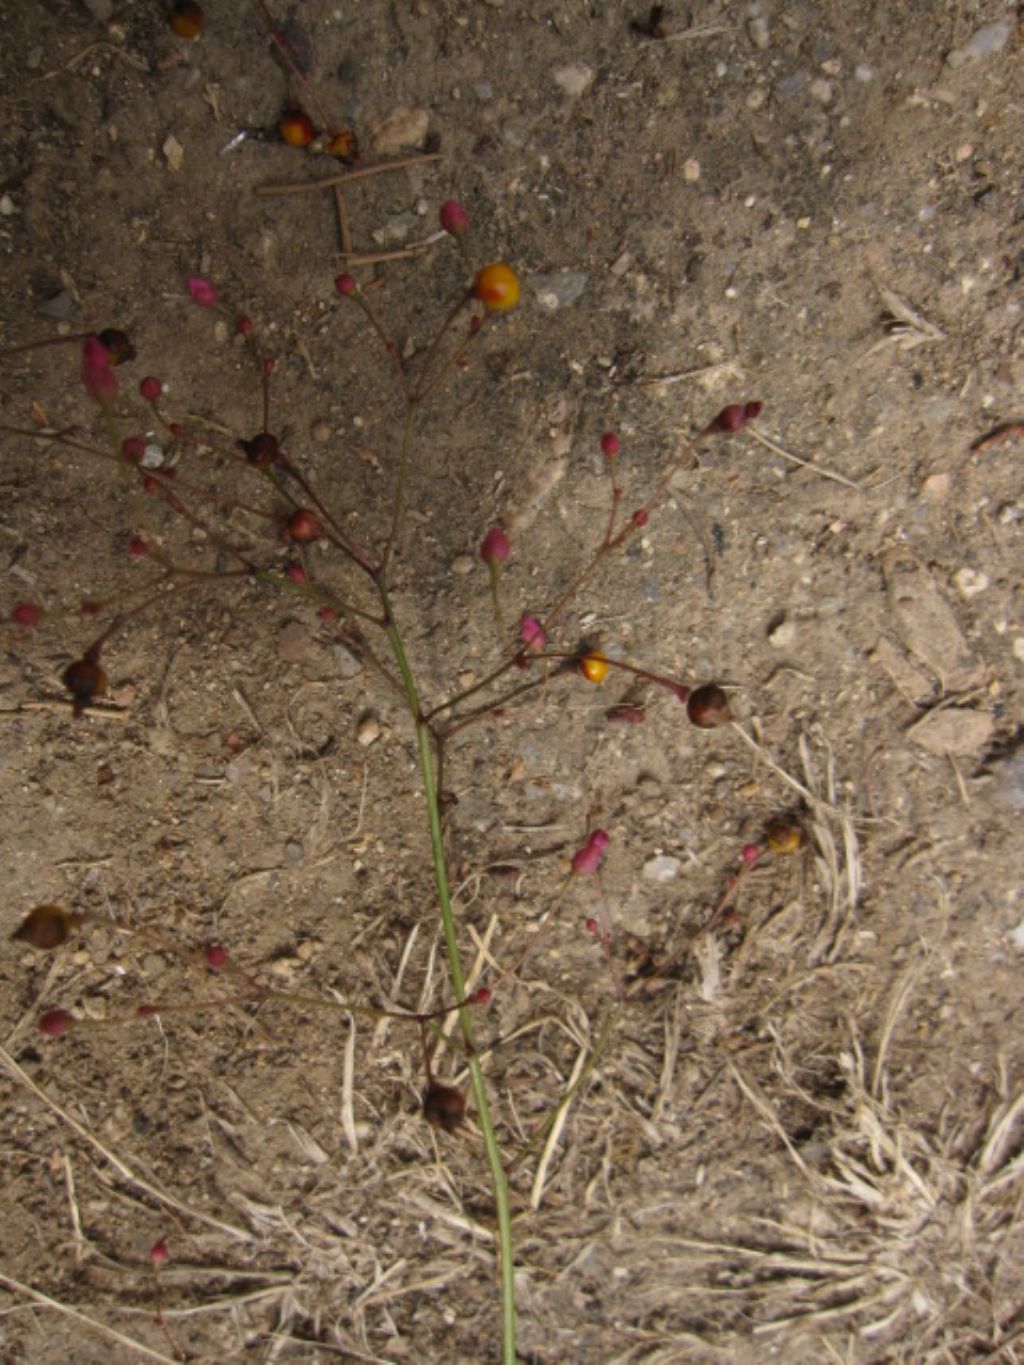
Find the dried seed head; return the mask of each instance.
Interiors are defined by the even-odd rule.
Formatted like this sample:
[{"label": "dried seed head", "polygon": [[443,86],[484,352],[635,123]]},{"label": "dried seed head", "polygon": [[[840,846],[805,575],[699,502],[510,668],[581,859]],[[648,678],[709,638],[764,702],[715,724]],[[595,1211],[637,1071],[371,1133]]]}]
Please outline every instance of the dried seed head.
[{"label": "dried seed head", "polygon": [[73,698],[73,715],[80,716],[88,705],[95,697],[104,695],[107,691],[108,681],[106,673],[94,659],[85,657],[70,664],[63,674],[62,681]]},{"label": "dried seed head", "polygon": [[13,940],[24,942],[41,951],[51,951],[65,943],[70,933],[82,920],[81,915],[73,914],[56,905],[46,904],[35,907],[11,936]]},{"label": "dried seed head", "polygon": [[178,37],[188,40],[195,40],[201,34],[204,24],[204,15],[200,6],[192,0],[177,0],[171,12],[169,23],[171,29]]},{"label": "dried seed head", "polygon": [[127,333],[120,329],[112,328],[106,328],[98,333],[98,339],[107,352],[109,365],[115,366],[134,360],[136,356],[136,351]]},{"label": "dried seed head", "polygon": [[243,439],[239,441],[239,445],[246,455],[248,461],[254,468],[265,469],[279,461],[282,456],[278,439],[269,432],[261,432],[248,440]]},{"label": "dried seed head", "polygon": [[805,833],[802,825],[796,818],[788,817],[771,821],[765,830],[765,843],[772,853],[783,856],[795,854],[802,848],[805,840]]},{"label": "dried seed head", "polygon": [[463,1094],[456,1088],[432,1081],[427,1087],[422,1096],[422,1104],[424,1116],[432,1127],[440,1129],[448,1133],[453,1133],[459,1128],[465,1116],[466,1100]]},{"label": "dried seed head", "polygon": [[687,702],[687,711],[690,721],[699,728],[712,728],[729,723],[732,719],[727,696],[724,690],[716,684],[706,684],[690,692]]}]

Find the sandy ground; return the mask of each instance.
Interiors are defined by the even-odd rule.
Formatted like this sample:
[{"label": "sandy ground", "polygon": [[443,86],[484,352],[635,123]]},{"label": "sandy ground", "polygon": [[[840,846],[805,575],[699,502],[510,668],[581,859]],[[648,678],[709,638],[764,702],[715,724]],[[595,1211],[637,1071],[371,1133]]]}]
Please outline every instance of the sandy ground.
[{"label": "sandy ground", "polygon": [[[160,6],[61,0],[12,8],[0,57],[0,615],[28,601],[45,609],[36,629],[5,623],[0,681],[2,1199],[0,1357],[5,1361],[494,1361],[500,1357],[493,1203],[475,1115],[451,1135],[423,1122],[424,1059],[417,1025],[345,1012],[343,1002],[424,1012],[450,1000],[411,723],[403,700],[322,604],[367,602],[359,574],[325,543],[288,547],[278,530],[287,507],[238,452],[265,424],[254,348],[273,357],[269,427],[346,536],[378,548],[387,536],[403,412],[389,358],[333,278],[345,265],[334,191],[259,194],[346,170],[322,150],[282,142],[281,113],[301,101],[320,133],[352,129],[367,176],[343,187],[352,252],[400,256],[352,268],[412,374],[467,278],[437,213],[453,194],[467,207],[473,258],[508,260],[523,279],[520,308],[488,322],[420,411],[390,582],[397,619],[427,708],[480,681],[508,655],[520,615],[549,613],[606,535],[611,486],[599,436],[616,430],[623,516],[664,490],[648,521],[565,603],[548,644],[568,654],[594,648],[685,685],[725,685],[736,725],[696,730],[671,692],[617,668],[596,686],[553,661],[547,683],[450,738],[444,773],[446,828],[462,953],[473,983],[495,990],[477,1023],[500,1146],[511,1168],[521,1360],[540,1362],[1010,1362],[1022,1359],[1022,681],[1022,31],[1014,5],[959,3],[638,6],[482,0],[303,6],[273,15],[308,88],[278,58],[256,6],[214,3],[195,42],[174,35]],[[124,327],[138,355],[119,368],[114,427],[153,446],[154,495],[108,458],[106,423],[80,382],[81,341],[15,353],[11,347]],[[60,675],[168,564],[217,574],[128,619],[103,647],[108,696],[73,720]],[[45,954],[7,936],[44,902],[85,917],[64,946]],[[476,548],[496,522],[510,537],[499,631]],[[601,878],[563,883],[571,855],[598,825],[611,835]],[[742,432],[691,443],[725,403],[764,403]],[[800,849],[741,862],[780,818],[801,828]],[[457,1047],[435,1050],[438,1079],[467,1088]],[[136,393],[144,375],[160,377],[168,431]],[[200,309],[184,287],[191,274],[214,282],[223,308]],[[37,1017],[59,1007],[76,1021],[68,1038],[42,1037]],[[226,539],[267,572],[232,577]],[[227,946],[236,975],[205,967],[208,945]],[[612,968],[585,921],[609,917]],[[302,564],[314,591],[281,587],[287,564]],[[608,719],[620,705],[643,708],[642,725]]]}]

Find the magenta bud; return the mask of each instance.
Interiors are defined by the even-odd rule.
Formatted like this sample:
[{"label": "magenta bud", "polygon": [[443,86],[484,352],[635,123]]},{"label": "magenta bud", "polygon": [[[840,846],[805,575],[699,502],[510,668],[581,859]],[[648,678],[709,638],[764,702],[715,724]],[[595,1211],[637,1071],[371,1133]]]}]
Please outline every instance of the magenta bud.
[{"label": "magenta bud", "polygon": [[60,1037],[67,1033],[73,1026],[73,1018],[67,1011],[60,1009],[55,1009],[42,1014],[38,1021],[39,1031],[47,1037]]},{"label": "magenta bud", "polygon": [[145,451],[145,441],[140,436],[130,436],[123,439],[121,443],[121,453],[124,459],[130,463],[137,464],[142,461]]},{"label": "magenta bud", "polygon": [[480,558],[491,567],[504,563],[510,555],[510,543],[506,534],[500,527],[495,526],[489,530],[480,546]]},{"label": "magenta bud", "polygon": [[532,651],[542,650],[546,642],[546,636],[540,623],[537,619],[530,616],[524,616],[521,623],[521,637],[525,645]]},{"label": "magenta bud", "polygon": [[151,1247],[149,1254],[151,1262],[154,1268],[158,1268],[166,1263],[169,1259],[169,1252],[166,1243],[161,1239]]},{"label": "magenta bud", "polygon": [[305,583],[307,579],[306,571],[302,565],[297,563],[289,563],[285,569],[285,575],[291,582],[299,584]]},{"label": "magenta bud", "polygon": [[709,429],[729,434],[733,434],[739,431],[751,421],[757,418],[763,409],[763,404],[757,401],[730,405],[724,407],[711,424]]},{"label": "magenta bud", "polygon": [[466,211],[459,201],[453,198],[445,202],[440,209],[439,216],[441,227],[453,236],[458,236],[465,232],[469,224],[469,217]]},{"label": "magenta bud", "polygon": [[118,381],[111,368],[111,354],[96,335],[91,334],[84,340],[82,356],[82,381],[88,393],[99,401],[112,397],[118,392]]},{"label": "magenta bud", "polygon": [[212,944],[207,947],[205,951],[205,960],[208,967],[213,970],[220,970],[226,965],[229,955],[227,948],[219,944]]},{"label": "magenta bud", "polygon": [[749,843],[743,846],[741,854],[743,862],[747,864],[752,864],[759,860],[762,854],[762,849],[757,844]]},{"label": "magenta bud", "polygon": [[577,875],[591,875],[598,871],[604,852],[610,841],[608,834],[603,829],[597,829],[590,834],[585,845],[573,855],[571,863],[572,872]]},{"label": "magenta bud", "polygon": [[140,381],[139,388],[139,392],[144,399],[149,402],[155,402],[161,395],[163,391],[163,386],[161,381],[157,378],[153,376],[146,376]]},{"label": "magenta bud", "polygon": [[345,296],[349,295],[357,291],[358,287],[357,280],[350,274],[345,273],[337,275],[334,282],[336,290],[340,295]]},{"label": "magenta bud", "polygon": [[23,601],[15,605],[10,614],[11,621],[24,628],[31,629],[37,626],[42,616],[42,609],[33,602]]},{"label": "magenta bud", "polygon": [[601,436],[600,445],[602,452],[607,459],[612,459],[619,453],[620,445],[616,432],[608,431]]},{"label": "magenta bud", "polygon": [[186,280],[186,286],[190,295],[199,306],[207,309],[216,307],[218,301],[217,290],[211,282],[202,276],[189,276]]}]

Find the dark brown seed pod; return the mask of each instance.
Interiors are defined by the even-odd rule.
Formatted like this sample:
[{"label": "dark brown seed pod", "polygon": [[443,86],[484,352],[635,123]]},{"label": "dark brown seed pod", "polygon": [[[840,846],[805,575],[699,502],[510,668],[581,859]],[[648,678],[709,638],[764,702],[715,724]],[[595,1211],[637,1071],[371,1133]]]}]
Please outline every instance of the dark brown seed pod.
[{"label": "dark brown seed pod", "polygon": [[106,328],[98,333],[98,339],[108,353],[109,363],[114,366],[134,360],[136,356],[136,351],[127,333],[120,329],[112,328]]},{"label": "dark brown seed pod", "polygon": [[465,1116],[466,1100],[463,1094],[456,1088],[432,1081],[423,1093],[422,1102],[424,1116],[430,1125],[447,1133],[454,1133],[460,1126]]},{"label": "dark brown seed pod", "polygon": [[13,940],[24,942],[41,951],[51,951],[65,943],[72,930],[82,922],[83,917],[78,914],[73,914],[56,905],[44,904],[34,908],[11,936]]},{"label": "dark brown seed pod", "polygon": [[108,681],[106,673],[95,660],[87,657],[75,661],[65,670],[62,680],[65,686],[72,695],[74,716],[81,716],[87,706],[95,697],[104,695],[107,691]]},{"label": "dark brown seed pod", "polygon": [[205,18],[202,8],[191,0],[179,0],[173,7],[169,17],[169,26],[176,35],[187,40],[194,40],[198,38],[204,26]]},{"label": "dark brown seed pod", "polygon": [[724,690],[716,684],[706,684],[692,691],[687,700],[687,712],[691,723],[700,728],[712,728],[729,723],[732,719],[727,696]]},{"label": "dark brown seed pod", "polygon": [[770,822],[764,831],[764,841],[772,853],[782,856],[795,854],[801,849],[805,841],[805,833],[802,825],[797,817],[783,817]]},{"label": "dark brown seed pod", "polygon": [[251,465],[260,469],[265,469],[278,462],[281,458],[281,452],[278,439],[273,435],[267,432],[261,432],[249,440],[240,440],[239,444]]}]

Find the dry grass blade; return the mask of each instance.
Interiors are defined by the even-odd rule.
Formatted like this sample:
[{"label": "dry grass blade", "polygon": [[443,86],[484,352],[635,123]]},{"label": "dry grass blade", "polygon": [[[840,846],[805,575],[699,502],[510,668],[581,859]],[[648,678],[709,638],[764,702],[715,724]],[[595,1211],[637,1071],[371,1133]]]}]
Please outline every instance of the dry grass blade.
[{"label": "dry grass blade", "polygon": [[561,1136],[571,1103],[588,1056],[588,1048],[584,1045],[577,1055],[564,1097],[558,1106],[539,1160],[530,1195],[530,1207],[535,1211],[539,1208],[542,1201],[549,1166]]},{"label": "dry grass blade", "polygon": [[134,1352],[133,1357],[161,1362],[165,1365],[176,1365],[176,1359],[152,1348],[101,1322],[85,1313],[9,1276],[0,1270],[0,1283],[42,1305],[66,1316]]},{"label": "dry grass blade", "polygon": [[0,1046],[0,1061],[12,1077],[38,1099],[80,1137],[90,1145],[125,1179],[151,1197],[185,1217],[199,1221],[243,1242],[252,1243],[255,1239],[249,1231],[203,1213],[136,1172],[33,1081],[4,1047]]}]

